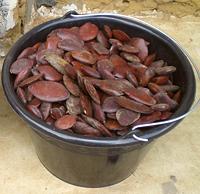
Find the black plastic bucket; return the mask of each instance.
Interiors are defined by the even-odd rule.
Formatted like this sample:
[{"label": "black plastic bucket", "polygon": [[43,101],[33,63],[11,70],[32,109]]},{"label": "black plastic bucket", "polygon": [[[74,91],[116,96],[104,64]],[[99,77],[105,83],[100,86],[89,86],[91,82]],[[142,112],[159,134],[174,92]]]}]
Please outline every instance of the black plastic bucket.
[{"label": "black plastic bucket", "polygon": [[193,102],[195,94],[195,80],[193,71],[189,60],[180,47],[169,37],[157,29],[138,20],[119,15],[105,14],[99,14],[79,15],[75,12],[68,12],[65,16],[42,24],[34,28],[18,40],[10,50],[5,59],[2,71],[2,81],[5,94],[9,103],[22,119],[26,121],[32,128],[33,142],[35,146],[38,157],[45,167],[52,173],[59,178],[69,183],[76,185],[87,187],[100,187],[114,184],[119,182],[128,177],[135,169],[138,163],[140,157],[144,149],[149,147],[149,143],[154,139],[166,133],[176,126],[178,122],[157,127],[154,127],[144,132],[138,130],[137,135],[143,138],[148,138],[149,142],[141,142],[131,137],[125,139],[115,138],[96,138],[84,137],[65,132],[63,133],[56,131],[39,119],[35,117],[26,110],[24,106],[17,97],[14,91],[13,84],[13,78],[9,72],[10,65],[15,61],[17,57],[24,48],[34,45],[37,42],[45,40],[46,36],[51,30],[62,27],[78,26],[88,21],[95,23],[101,28],[105,24],[115,28],[121,29],[131,36],[137,36],[142,37],[151,42],[150,52],[156,51],[158,58],[163,59],[169,63],[177,67],[177,71],[174,75],[174,82],[182,87],[183,91],[183,97],[180,105],[176,112],[173,114],[173,118],[187,112],[191,106]]}]

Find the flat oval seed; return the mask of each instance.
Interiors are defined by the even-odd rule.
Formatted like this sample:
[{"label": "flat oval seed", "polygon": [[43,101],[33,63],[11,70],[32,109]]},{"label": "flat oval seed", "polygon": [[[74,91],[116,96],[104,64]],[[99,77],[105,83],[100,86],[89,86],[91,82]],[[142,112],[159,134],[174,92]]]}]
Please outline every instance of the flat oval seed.
[{"label": "flat oval seed", "polygon": [[80,50],[82,51],[72,51],[71,53],[73,58],[81,62],[89,64],[95,64],[96,60],[96,59],[92,53],[89,53],[91,52],[84,50]]},{"label": "flat oval seed", "polygon": [[140,118],[140,113],[138,113],[125,109],[120,109],[116,112],[116,116],[117,120],[121,126],[126,126],[130,125],[136,121]]},{"label": "flat oval seed", "polygon": [[139,89],[131,88],[133,89],[126,90],[125,93],[126,94],[131,98],[141,103],[148,105],[152,105],[156,104],[156,100],[152,97],[142,90],[137,90]]},{"label": "flat oval seed", "polygon": [[102,44],[105,48],[109,48],[109,44],[107,39],[103,33],[101,32],[103,31],[99,31],[97,37],[97,41]]},{"label": "flat oval seed", "polygon": [[84,84],[87,91],[90,96],[94,101],[95,102],[98,104],[100,104],[100,99],[98,94],[95,88],[90,82],[89,80],[85,79],[84,80]]},{"label": "flat oval seed", "polygon": [[44,74],[37,74],[39,75],[34,75],[30,77],[29,77],[22,81],[19,85],[20,87],[24,87],[29,85],[35,82],[40,79],[43,75]]},{"label": "flat oval seed", "polygon": [[25,93],[23,89],[19,87],[18,87],[16,92],[21,101],[25,104],[27,103],[27,101]]},{"label": "flat oval seed", "polygon": [[107,37],[110,38],[112,37],[112,31],[108,25],[104,25],[104,30]]},{"label": "flat oval seed", "polygon": [[121,41],[126,41],[130,40],[130,37],[124,32],[120,30],[116,29],[112,30],[113,37]]},{"label": "flat oval seed", "polygon": [[88,97],[85,95],[81,93],[80,96],[80,102],[82,109],[85,115],[86,114],[88,116],[92,117],[92,106],[90,101]]},{"label": "flat oval seed", "polygon": [[95,136],[99,137],[97,136],[102,136],[101,132],[97,129],[94,128],[83,122],[77,121],[73,127],[73,131],[79,134],[91,136]]},{"label": "flat oval seed", "polygon": [[84,43],[79,41],[78,39],[65,39],[61,41],[58,43],[58,48],[60,48],[66,51],[70,51],[79,50],[83,49]]},{"label": "flat oval seed", "polygon": [[28,86],[28,90],[37,98],[43,101],[52,102],[56,102],[65,100],[69,97],[69,93],[65,87],[61,84],[56,82],[50,81],[38,81]]},{"label": "flat oval seed", "polygon": [[69,99],[66,100],[66,102],[67,112],[71,115],[76,115],[81,114],[81,111],[80,98],[71,96],[70,95]]},{"label": "flat oval seed", "polygon": [[83,119],[90,125],[95,128],[96,128],[101,131],[101,133],[107,136],[110,136],[111,138],[112,134],[110,132],[105,126],[95,119],[84,115],[82,115]]},{"label": "flat oval seed", "polygon": [[100,105],[94,102],[92,102],[93,112],[95,120],[96,118],[99,122],[104,123],[105,123],[106,119],[105,118],[105,114],[102,109]]},{"label": "flat oval seed", "polygon": [[77,84],[74,83],[73,80],[66,75],[64,75],[63,78],[63,82],[66,87],[70,93],[74,95],[75,96],[79,96],[80,94],[80,90]]},{"label": "flat oval seed", "polygon": [[115,112],[121,107],[116,103],[115,98],[116,97],[108,97],[106,98],[105,98],[102,105],[102,109],[104,112],[111,113]]},{"label": "flat oval seed", "polygon": [[10,73],[13,74],[17,74],[21,72],[23,70],[27,69],[31,69],[34,64],[33,60],[25,58],[21,58],[17,60],[11,65],[10,69]]},{"label": "flat oval seed", "polygon": [[93,42],[92,44],[92,48],[100,55],[108,55],[109,54],[109,50],[101,44],[99,43]]},{"label": "flat oval seed", "polygon": [[35,53],[36,51],[37,50],[33,47],[28,47],[24,49],[20,54],[17,59],[26,58],[31,55]]},{"label": "flat oval seed", "polygon": [[96,25],[89,22],[86,23],[80,27],[79,32],[79,34],[82,40],[87,41],[94,39],[97,35],[99,30],[97,26]]},{"label": "flat oval seed", "polygon": [[42,115],[39,109],[35,106],[31,105],[27,105],[27,109],[36,116],[41,119],[43,119]]},{"label": "flat oval seed", "polygon": [[17,75],[14,82],[14,88],[18,88],[17,87],[21,81],[22,81],[27,78],[30,74],[30,69],[25,69],[23,70],[19,73]]},{"label": "flat oval seed", "polygon": [[170,108],[168,104],[163,103],[159,103],[159,104],[152,105],[151,108],[156,111],[162,111],[160,112],[165,111],[169,110],[169,108]]},{"label": "flat oval seed", "polygon": [[157,75],[167,75],[172,73],[176,71],[176,67],[172,66],[165,66],[163,67],[159,67],[155,68],[155,71]]},{"label": "flat oval seed", "polygon": [[140,103],[133,100],[131,100],[125,97],[121,96],[119,97],[115,97],[116,102],[122,107],[126,109],[127,109],[140,113],[148,114],[152,112],[152,109],[149,107],[145,105]]},{"label": "flat oval seed", "polygon": [[127,44],[123,44],[125,45],[118,46],[118,49],[121,51],[128,53],[138,53],[139,51],[139,49],[133,46]]},{"label": "flat oval seed", "polygon": [[61,74],[52,67],[48,65],[41,65],[37,67],[37,70],[42,74],[43,74],[45,79],[51,81],[58,81],[62,80],[62,74]]},{"label": "flat oval seed", "polygon": [[64,115],[55,122],[55,127],[61,130],[66,130],[71,128],[76,122],[76,116],[70,115]]},{"label": "flat oval seed", "polygon": [[50,110],[52,106],[52,104],[48,102],[42,102],[40,107],[40,111],[42,115],[44,120],[46,120],[48,118],[50,111]]},{"label": "flat oval seed", "polygon": [[119,124],[117,120],[111,119],[107,119],[105,125],[109,130],[114,131],[122,130],[125,128]]},{"label": "flat oval seed", "polygon": [[101,77],[98,71],[97,72],[94,68],[87,66],[83,65],[85,66],[81,66],[81,71],[86,75],[96,78],[100,78]]}]

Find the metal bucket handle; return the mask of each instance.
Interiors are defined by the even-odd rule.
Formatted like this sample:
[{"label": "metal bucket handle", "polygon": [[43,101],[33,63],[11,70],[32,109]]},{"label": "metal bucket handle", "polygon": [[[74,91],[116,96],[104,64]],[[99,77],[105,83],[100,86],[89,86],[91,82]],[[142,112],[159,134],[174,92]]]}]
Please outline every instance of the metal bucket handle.
[{"label": "metal bucket handle", "polygon": [[[133,138],[139,141],[147,142],[148,140],[147,138],[143,138],[139,137],[135,134],[135,130],[141,128],[145,127],[149,127],[161,125],[168,124],[175,122],[184,118],[194,111],[200,104],[200,99],[199,97],[196,101],[188,111],[180,116],[179,116],[175,118],[164,121],[150,123],[142,124],[137,125],[132,128],[131,131],[126,134],[120,137],[124,139],[125,138],[130,137],[131,134]],[[197,75],[197,77],[200,81],[200,72],[197,66],[191,59],[187,53],[180,47],[184,52],[188,58],[191,62],[191,63],[195,70]]]}]

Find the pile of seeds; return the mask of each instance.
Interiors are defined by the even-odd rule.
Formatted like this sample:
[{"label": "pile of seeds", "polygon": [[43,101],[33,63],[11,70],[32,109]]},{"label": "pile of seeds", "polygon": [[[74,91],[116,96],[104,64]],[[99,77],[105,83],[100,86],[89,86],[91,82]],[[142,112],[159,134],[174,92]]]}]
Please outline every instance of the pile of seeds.
[{"label": "pile of seeds", "polygon": [[171,74],[176,71],[176,67],[168,65],[165,61],[157,59],[156,53],[149,53],[148,48],[150,43],[142,38],[138,37],[131,37],[124,32],[118,29],[112,29],[108,26],[104,25],[103,29],[99,29],[95,24],[88,22],[79,27],[65,28],[60,28],[52,31],[47,37],[45,42],[38,42],[34,46],[24,49],[10,68],[10,73],[15,75],[14,88],[18,96],[30,112],[50,125],[54,126],[56,130],[65,130],[75,133],[87,136],[119,136],[128,132],[133,125],[168,119],[177,107],[181,99],[181,92],[179,86],[172,84]]}]

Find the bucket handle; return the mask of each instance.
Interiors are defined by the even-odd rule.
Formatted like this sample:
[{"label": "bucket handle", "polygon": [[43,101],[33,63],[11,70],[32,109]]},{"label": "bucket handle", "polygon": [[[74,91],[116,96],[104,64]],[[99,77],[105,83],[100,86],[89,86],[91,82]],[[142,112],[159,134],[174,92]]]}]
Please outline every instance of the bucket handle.
[{"label": "bucket handle", "polygon": [[[175,118],[164,121],[150,123],[142,124],[137,125],[132,128],[131,131],[126,134],[120,137],[123,139],[130,136],[131,134],[133,138],[139,141],[147,142],[149,140],[146,138],[139,137],[135,134],[135,130],[141,128],[145,127],[149,127],[161,125],[168,124],[178,121],[184,118],[194,111],[199,105],[200,107],[200,99],[199,97],[196,101],[189,110],[190,111],[188,111],[180,116],[179,116]],[[188,58],[195,70],[197,75],[197,77],[200,81],[200,72],[197,66],[192,60],[186,52],[185,50],[184,52]]]}]

